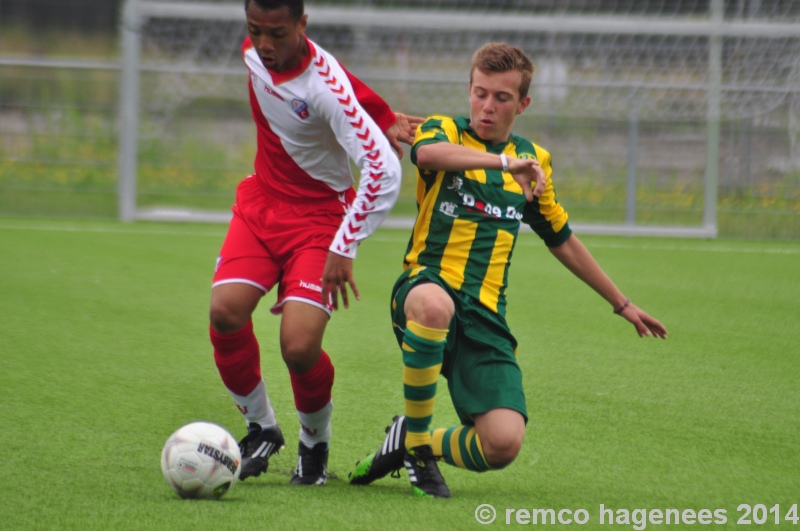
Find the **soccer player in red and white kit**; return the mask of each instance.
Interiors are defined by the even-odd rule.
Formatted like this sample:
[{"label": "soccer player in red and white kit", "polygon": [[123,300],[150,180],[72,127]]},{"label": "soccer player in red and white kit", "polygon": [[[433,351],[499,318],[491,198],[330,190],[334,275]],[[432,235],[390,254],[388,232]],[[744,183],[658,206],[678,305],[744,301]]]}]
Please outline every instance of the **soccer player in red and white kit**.
[{"label": "soccer player in red and white kit", "polygon": [[[244,0],[248,35],[241,48],[249,73],[249,95],[257,132],[256,172],[238,185],[232,219],[218,259],[213,282],[210,307],[210,337],[219,374],[249,426],[247,435],[241,440],[242,464],[240,480],[266,472],[269,458],[285,444],[261,374],[259,345],[253,331],[252,315],[262,297],[277,284],[277,300],[270,311],[280,315],[280,349],[289,372],[301,428],[298,464],[291,479],[291,484],[322,485],[326,483],[334,368],[328,355],[321,348],[324,331],[340,294],[345,308],[349,306],[347,286],[359,298],[351,267],[359,243],[375,231],[397,200],[401,178],[401,167],[392,147],[402,156],[399,141],[410,143],[421,118],[395,114],[379,96],[343,68],[336,59],[305,36],[307,20],[302,0]],[[360,181],[356,193],[349,158],[360,168]]]}]

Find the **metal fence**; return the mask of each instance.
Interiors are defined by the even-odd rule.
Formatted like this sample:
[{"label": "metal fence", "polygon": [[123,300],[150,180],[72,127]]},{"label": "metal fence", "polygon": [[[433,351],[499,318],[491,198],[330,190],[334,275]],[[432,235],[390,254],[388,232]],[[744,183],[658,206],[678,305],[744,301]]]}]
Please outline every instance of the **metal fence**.
[{"label": "metal fence", "polygon": [[[523,47],[537,63],[532,106],[519,121],[518,133],[533,139],[553,153],[557,193],[582,232],[800,239],[800,11],[788,2],[712,2],[704,7],[697,2],[664,2],[671,12],[631,12],[630,2],[605,2],[593,11],[589,2],[508,2],[504,8],[490,11],[474,3],[455,12],[452,3],[427,2],[403,10],[380,4],[317,6],[308,1],[309,35],[332,52],[387,99],[394,108],[417,114],[466,114],[466,84],[471,52],[488,40],[504,40]],[[10,57],[3,49],[0,63],[0,214],[119,216],[123,219],[226,219],[236,182],[252,169],[254,141],[238,47],[244,34],[242,3],[172,2],[128,0],[121,26],[121,59],[95,62]],[[395,212],[400,218],[413,212],[411,169],[406,160],[404,193]],[[7,96],[6,79],[17,88]],[[47,92],[48,84],[68,90]]]}]

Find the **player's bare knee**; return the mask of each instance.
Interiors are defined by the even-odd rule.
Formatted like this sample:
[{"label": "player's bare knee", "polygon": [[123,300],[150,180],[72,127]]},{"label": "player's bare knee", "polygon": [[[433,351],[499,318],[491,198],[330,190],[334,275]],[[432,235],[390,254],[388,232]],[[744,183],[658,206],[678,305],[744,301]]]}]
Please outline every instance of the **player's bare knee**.
[{"label": "player's bare knee", "polygon": [[209,313],[210,322],[213,329],[222,334],[228,334],[233,333],[241,329],[246,324],[250,317],[249,315],[242,315],[231,309],[227,304],[212,303]]},{"label": "player's bare knee", "polygon": [[448,325],[454,313],[454,306],[451,299],[447,298],[439,298],[429,301],[425,309],[425,310],[429,320],[438,328],[443,328]]},{"label": "player's bare knee", "polygon": [[485,442],[482,441],[483,445],[484,455],[489,465],[494,469],[498,469],[503,468],[511,464],[517,458],[522,446],[522,440],[515,438],[501,438],[491,438]]},{"label": "player's bare knee", "polygon": [[411,304],[407,304],[405,310],[407,319],[426,327],[443,329],[448,327],[451,320],[455,312],[453,301],[442,291],[442,295],[424,297],[417,297]]},{"label": "player's bare knee", "polygon": [[298,338],[287,341],[281,341],[281,351],[284,362],[289,370],[296,373],[303,373],[311,369],[315,365],[319,358],[321,351],[317,340],[312,341],[305,338]]},{"label": "player's bare knee", "polygon": [[517,411],[506,408],[497,408],[475,417],[475,425],[487,463],[493,468],[502,468],[507,466],[515,460],[521,450],[525,435],[525,420],[522,414]]}]

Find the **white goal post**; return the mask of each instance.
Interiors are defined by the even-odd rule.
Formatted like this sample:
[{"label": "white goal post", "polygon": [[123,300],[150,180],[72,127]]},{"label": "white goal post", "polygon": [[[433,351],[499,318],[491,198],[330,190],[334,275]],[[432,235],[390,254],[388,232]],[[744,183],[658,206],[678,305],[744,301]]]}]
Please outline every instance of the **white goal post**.
[{"label": "white goal post", "polygon": [[[469,10],[421,7],[402,9],[360,5],[321,5],[306,1],[311,26],[331,36],[323,45],[338,56],[348,57],[355,73],[371,84],[384,82],[401,91],[413,114],[430,114],[463,107],[466,94],[446,88],[454,101],[445,103],[414,97],[414,86],[426,83],[449,88],[465,86],[465,60],[481,41],[502,39],[543,53],[532,55],[537,65],[536,91],[551,120],[581,118],[623,120],[621,154],[619,145],[609,146],[624,169],[624,218],[614,223],[571,223],[580,233],[701,237],[716,237],[718,200],[721,121],[763,116],[784,105],[789,111],[790,165],[800,164],[796,138],[800,111],[800,37],[796,18],[761,17],[758,12],[746,17],[726,16],[724,0],[711,0],[708,12],[686,16],[639,13],[583,13],[573,10]],[[125,0],[121,21],[122,71],[120,87],[119,210],[121,220],[227,220],[229,213],[196,211],[190,207],[140,208],[137,199],[137,173],[143,110],[141,95],[143,73],[168,72],[172,75],[199,76],[205,74],[241,80],[243,66],[230,56],[221,59],[169,49],[156,35],[148,48],[148,29],[154,21],[171,31],[170,26],[183,28],[190,20],[205,24],[224,23],[244,25],[243,2],[221,3],[191,1]],[[702,211],[693,224],[640,223],[637,190],[650,157],[642,148],[641,120],[668,121],[670,127],[691,129],[680,121],[700,124],[705,130],[680,133],[704,145],[704,156],[691,167],[702,186]],[[232,32],[227,48],[233,48],[244,33]],[[402,225],[409,221],[390,218],[389,224]],[[335,49],[341,32],[342,50]],[[738,47],[739,59],[730,49]],[[381,53],[386,60],[372,60]],[[157,96],[148,95],[150,105]]]}]

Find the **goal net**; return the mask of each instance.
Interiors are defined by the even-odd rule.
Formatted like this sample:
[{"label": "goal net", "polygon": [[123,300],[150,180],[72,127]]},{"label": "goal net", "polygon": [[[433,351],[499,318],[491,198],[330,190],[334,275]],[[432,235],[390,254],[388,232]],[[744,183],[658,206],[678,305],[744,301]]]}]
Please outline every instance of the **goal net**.
[{"label": "goal net", "polygon": [[[515,132],[533,140],[553,153],[555,187],[575,226],[584,232],[710,236],[747,227],[748,215],[767,202],[780,207],[770,224],[797,223],[800,191],[800,3],[788,1],[665,0],[646,2],[619,0],[356,0],[321,3],[306,0],[308,34],[384,97],[395,110],[423,116],[433,114],[468,115],[467,84],[472,52],[487,41],[504,41],[523,48],[536,63],[531,106],[518,120]],[[120,212],[123,219],[227,219],[237,181],[251,172],[256,139],[247,101],[246,72],[238,51],[245,34],[243,2],[128,0],[122,17],[123,55]],[[402,224],[414,213],[413,168],[405,156],[403,194],[390,220]]]}]

